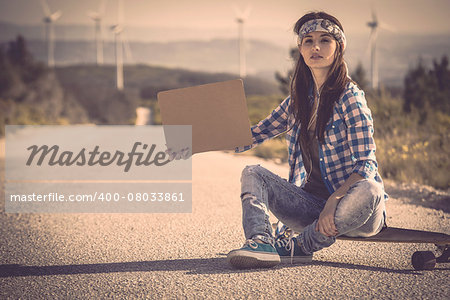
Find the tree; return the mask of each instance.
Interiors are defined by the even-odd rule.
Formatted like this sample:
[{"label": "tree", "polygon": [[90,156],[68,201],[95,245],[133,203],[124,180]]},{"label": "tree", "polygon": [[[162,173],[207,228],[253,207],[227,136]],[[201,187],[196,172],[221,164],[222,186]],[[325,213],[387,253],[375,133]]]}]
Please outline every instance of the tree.
[{"label": "tree", "polygon": [[436,88],[436,94],[433,102],[433,106],[441,110],[446,113],[450,113],[450,74],[448,56],[443,56],[440,63],[433,59],[433,65],[434,69],[430,71],[430,76],[434,78],[436,82],[437,87]]},{"label": "tree", "polygon": [[9,92],[15,84],[19,81],[17,72],[14,70],[5,52],[4,47],[0,47],[0,98],[4,97],[7,98],[9,93]]},{"label": "tree", "polygon": [[46,67],[41,63],[34,61],[33,57],[30,51],[28,50],[25,39],[20,35],[15,40],[8,43],[8,47],[6,55],[8,59],[11,64],[17,71],[22,80],[26,83],[32,82],[38,78],[46,72]]},{"label": "tree", "polygon": [[362,90],[366,90],[368,86],[368,81],[366,77],[366,73],[363,67],[361,62],[359,62],[356,68],[352,74],[351,73],[351,78],[355,81]]},{"label": "tree", "polygon": [[79,123],[87,121],[87,116],[84,110],[75,99],[66,93],[61,86],[53,71],[49,70],[41,63],[35,61],[27,48],[26,42],[23,37],[19,36],[13,41],[9,42],[5,48],[0,47],[0,135],[3,135],[3,125],[10,124],[40,124]]},{"label": "tree", "polygon": [[8,45],[7,55],[9,59],[12,64],[25,69],[29,67],[34,64],[33,58],[30,52],[28,51],[25,39],[20,34],[14,41],[10,41]]},{"label": "tree", "polygon": [[418,111],[421,119],[421,124],[425,121],[430,110],[445,112],[443,113],[450,113],[450,89],[449,85],[450,79],[450,71],[448,67],[449,62],[447,57],[443,56],[440,62],[433,60],[433,69],[429,70],[424,66],[423,61],[419,59],[418,65],[406,74],[404,82],[404,95],[403,93],[404,103],[403,108],[405,112],[411,112],[413,109]]}]

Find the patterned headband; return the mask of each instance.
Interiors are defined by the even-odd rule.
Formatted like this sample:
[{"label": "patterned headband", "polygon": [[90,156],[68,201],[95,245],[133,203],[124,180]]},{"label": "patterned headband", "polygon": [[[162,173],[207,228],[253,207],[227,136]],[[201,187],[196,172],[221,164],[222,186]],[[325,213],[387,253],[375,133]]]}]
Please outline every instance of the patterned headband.
[{"label": "patterned headband", "polygon": [[334,23],[326,19],[313,19],[303,24],[299,31],[298,39],[297,40],[297,44],[300,45],[303,38],[306,34],[317,31],[323,31],[328,33],[332,35],[342,47],[344,51],[346,47],[346,38],[343,31]]}]

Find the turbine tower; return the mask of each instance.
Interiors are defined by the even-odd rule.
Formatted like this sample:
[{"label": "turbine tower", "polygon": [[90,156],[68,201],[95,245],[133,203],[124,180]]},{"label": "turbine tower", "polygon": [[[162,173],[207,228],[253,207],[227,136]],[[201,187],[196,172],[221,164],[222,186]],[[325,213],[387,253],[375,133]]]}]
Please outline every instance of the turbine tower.
[{"label": "turbine tower", "polygon": [[105,11],[107,0],[100,0],[99,7],[97,11],[88,11],[87,14],[94,22],[95,26],[95,33],[96,55],[96,61],[97,65],[102,65],[104,60],[103,59],[103,34],[102,19],[105,13]]},{"label": "turbine tower", "polygon": [[53,23],[57,21],[61,16],[62,14],[60,10],[56,11],[52,13],[46,0],[41,0],[40,2],[45,16],[43,20],[45,27],[46,53],[47,51],[47,63],[48,67],[53,68],[55,63],[54,62],[54,30]]},{"label": "turbine tower", "polygon": [[238,7],[234,5],[233,8],[235,11],[236,17],[236,21],[238,25],[238,29],[239,51],[239,74],[241,78],[245,78],[246,76],[246,53],[245,46],[244,27],[244,23],[246,22],[251,10],[251,6],[247,6],[246,10],[245,11],[241,11]]},{"label": "turbine tower", "polygon": [[376,59],[376,43],[378,31],[377,29],[379,25],[375,11],[372,8],[372,21],[368,22],[367,25],[371,28],[370,39],[369,37],[369,42],[371,57],[371,85],[372,89],[378,89],[378,67]]},{"label": "turbine tower", "polygon": [[123,90],[124,86],[123,67],[123,41],[122,37],[123,29],[123,0],[118,0],[118,20],[117,24],[113,25],[111,28],[115,35],[115,51],[116,73],[116,88],[119,90]]}]

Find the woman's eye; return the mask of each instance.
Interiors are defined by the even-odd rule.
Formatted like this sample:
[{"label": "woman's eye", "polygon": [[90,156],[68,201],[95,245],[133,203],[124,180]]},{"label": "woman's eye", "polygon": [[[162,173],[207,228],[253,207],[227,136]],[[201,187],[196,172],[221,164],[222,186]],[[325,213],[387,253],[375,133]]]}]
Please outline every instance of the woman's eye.
[{"label": "woman's eye", "polygon": [[322,42],[327,43],[331,41],[328,39],[322,39]]},{"label": "woman's eye", "polygon": [[304,41],[304,44],[312,43],[312,40],[310,39],[308,39]]}]

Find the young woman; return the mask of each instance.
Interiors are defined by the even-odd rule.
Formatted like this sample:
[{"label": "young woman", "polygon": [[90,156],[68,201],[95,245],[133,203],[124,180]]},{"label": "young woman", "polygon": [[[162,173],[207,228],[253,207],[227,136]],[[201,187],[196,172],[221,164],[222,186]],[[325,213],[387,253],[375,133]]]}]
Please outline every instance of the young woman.
[{"label": "young woman", "polygon": [[[247,150],[282,133],[286,133],[290,172],[288,182],[259,165],[248,166],[243,170],[241,179],[242,189],[241,194],[244,232],[247,240],[242,248],[231,251],[227,257],[229,263],[236,268],[272,267],[283,261],[294,263],[311,261],[313,252],[332,245],[338,235],[367,237],[377,234],[385,223],[385,194],[382,180],[378,173],[373,134],[373,121],[362,90],[348,76],[348,70],[342,57],[347,43],[342,26],[336,18],[323,12],[313,12],[305,15],[296,22],[294,30],[298,37],[298,47],[300,54],[291,83],[291,94],[268,117],[252,127],[253,144],[236,150],[238,152]],[[292,231],[301,232],[298,236],[275,240],[269,220],[268,209]]]}]

